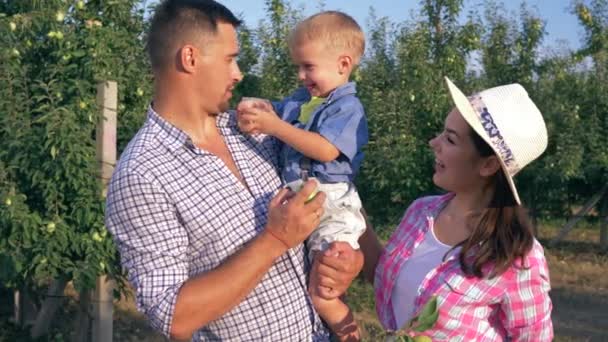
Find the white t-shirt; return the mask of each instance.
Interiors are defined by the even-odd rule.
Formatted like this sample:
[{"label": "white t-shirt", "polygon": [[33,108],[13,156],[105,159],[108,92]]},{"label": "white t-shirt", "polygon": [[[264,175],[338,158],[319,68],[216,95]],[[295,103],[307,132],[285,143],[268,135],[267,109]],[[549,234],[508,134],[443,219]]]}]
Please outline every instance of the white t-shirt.
[{"label": "white t-shirt", "polygon": [[[403,265],[399,272],[398,277],[392,291],[392,300],[394,316],[398,327],[401,328],[413,317],[415,300],[419,293],[419,288],[426,275],[432,270],[441,264],[445,255],[452,247],[441,242],[435,236],[432,222],[423,240],[416,248],[411,256]],[[449,255],[457,254],[460,248],[456,248]]]}]

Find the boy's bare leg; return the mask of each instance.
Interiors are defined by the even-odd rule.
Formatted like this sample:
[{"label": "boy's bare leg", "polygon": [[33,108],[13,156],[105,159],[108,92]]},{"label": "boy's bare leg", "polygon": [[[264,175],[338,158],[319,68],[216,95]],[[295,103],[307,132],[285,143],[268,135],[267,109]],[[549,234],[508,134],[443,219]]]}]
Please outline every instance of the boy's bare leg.
[{"label": "boy's bare leg", "polygon": [[[323,298],[317,295],[316,290],[317,283],[316,282],[317,278],[313,276],[314,277],[310,277],[309,291],[313,305],[321,317],[328,325],[333,332],[339,339],[339,341],[360,341],[360,333],[351,310],[342,300],[338,298],[329,300]],[[315,251],[315,256],[319,252]]]}]

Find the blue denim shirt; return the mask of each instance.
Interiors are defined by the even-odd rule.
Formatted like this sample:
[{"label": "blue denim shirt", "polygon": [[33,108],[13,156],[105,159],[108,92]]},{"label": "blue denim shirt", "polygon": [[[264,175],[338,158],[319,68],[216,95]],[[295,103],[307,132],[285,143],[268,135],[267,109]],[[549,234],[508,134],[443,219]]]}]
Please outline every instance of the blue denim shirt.
[{"label": "blue denim shirt", "polygon": [[[280,102],[273,102],[274,110],[286,121],[298,128],[318,133],[335,146],[340,152],[338,158],[330,162],[322,163],[312,159],[311,166],[311,176],[318,178],[323,183],[352,182],[359,170],[363,159],[362,147],[368,143],[368,127],[363,106],[356,96],[356,86],[354,82],[349,82],[335,89],[313,113],[305,125],[298,121],[301,105],[309,101],[311,97],[306,88],[300,88]],[[281,150],[280,166],[282,179],[286,183],[299,179],[301,175],[300,162],[304,155],[287,144],[283,144]]]}]

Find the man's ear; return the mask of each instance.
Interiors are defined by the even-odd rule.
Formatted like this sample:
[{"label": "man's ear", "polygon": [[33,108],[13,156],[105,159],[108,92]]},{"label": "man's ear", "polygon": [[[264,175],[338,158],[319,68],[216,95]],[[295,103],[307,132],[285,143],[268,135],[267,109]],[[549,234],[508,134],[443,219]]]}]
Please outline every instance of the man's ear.
[{"label": "man's ear", "polygon": [[480,175],[484,177],[488,177],[493,175],[501,170],[501,165],[499,161],[497,156],[493,155],[488,157],[484,157],[482,160],[481,167],[479,171]]},{"label": "man's ear", "polygon": [[199,63],[198,58],[199,58],[198,49],[191,45],[185,45],[179,49],[177,59],[178,69],[183,71],[187,73],[193,73],[195,70],[196,64]]},{"label": "man's ear", "polygon": [[348,73],[352,70],[353,65],[353,61],[351,56],[347,55],[342,55],[338,57],[338,71],[340,75]]}]

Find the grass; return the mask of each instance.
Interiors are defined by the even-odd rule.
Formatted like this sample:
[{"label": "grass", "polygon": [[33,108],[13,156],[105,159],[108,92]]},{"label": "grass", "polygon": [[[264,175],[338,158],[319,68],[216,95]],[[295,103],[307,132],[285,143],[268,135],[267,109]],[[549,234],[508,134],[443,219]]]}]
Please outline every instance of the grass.
[{"label": "grass", "polygon": [[[551,296],[554,307],[552,315],[555,332],[555,342],[576,341],[608,341],[608,252],[599,248],[599,232],[596,225],[582,225],[571,232],[563,242],[551,248],[545,247],[545,253],[549,264],[552,287]],[[116,302],[114,318],[114,341],[143,341],[158,342],[167,340],[150,329],[147,325],[144,317],[137,311],[131,298],[124,298]],[[350,288],[346,298],[353,309],[362,330],[365,341],[383,341],[385,336],[383,330],[379,324],[375,313],[372,287],[358,278]],[[26,333],[7,322],[6,315],[0,316],[0,341],[28,341]],[[551,238],[557,234],[562,222],[550,222],[539,226],[539,239],[546,247]],[[56,327],[50,336],[40,341],[68,341],[71,319],[61,319],[67,325]],[[66,306],[63,313],[64,318],[72,317],[75,303],[72,298],[71,304]]]}]

